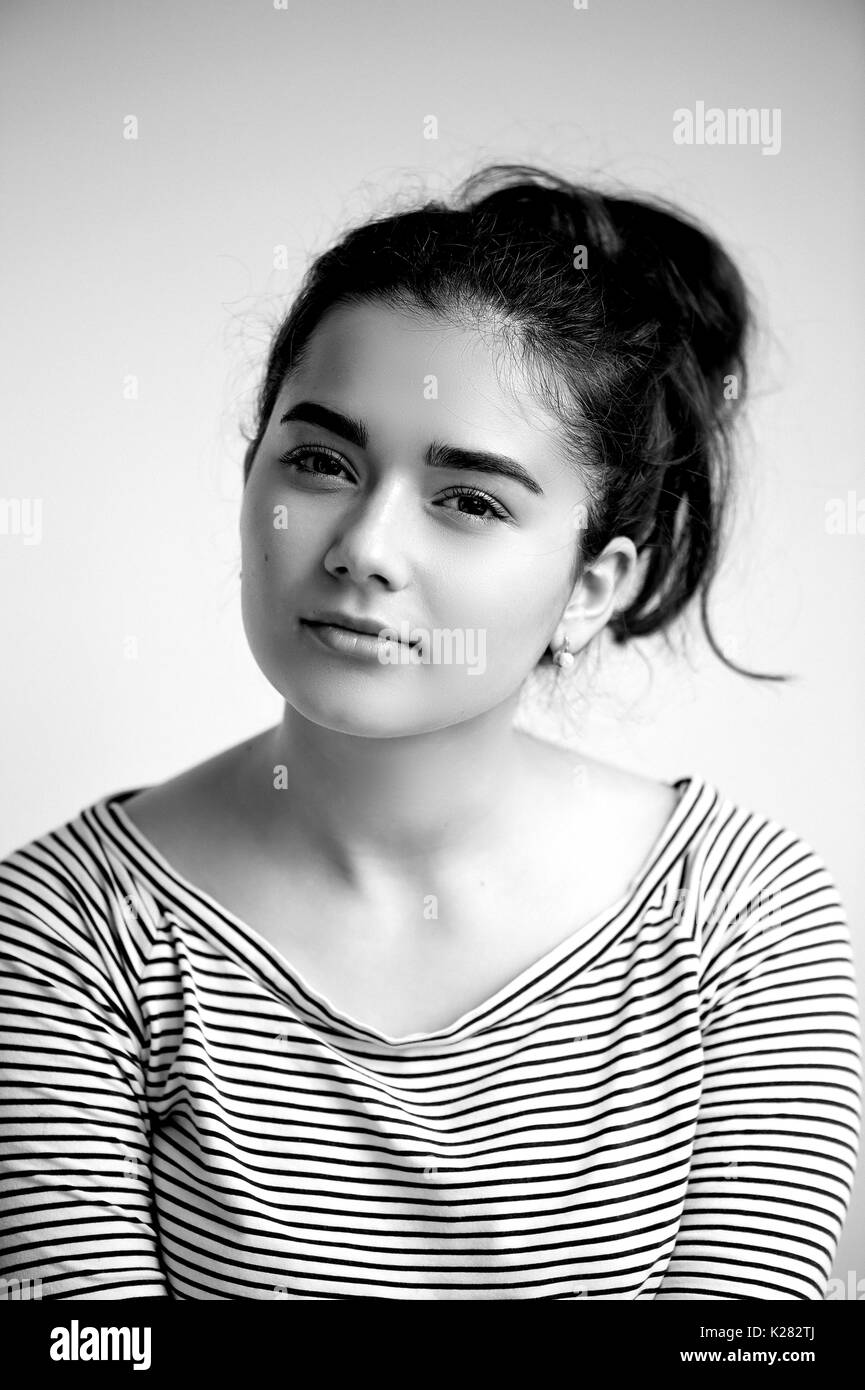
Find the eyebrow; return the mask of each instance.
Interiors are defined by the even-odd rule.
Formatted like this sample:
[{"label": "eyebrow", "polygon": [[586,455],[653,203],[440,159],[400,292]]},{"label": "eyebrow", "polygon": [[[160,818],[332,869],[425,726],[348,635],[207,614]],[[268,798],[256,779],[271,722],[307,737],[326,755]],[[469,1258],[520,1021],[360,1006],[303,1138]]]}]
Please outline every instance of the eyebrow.
[{"label": "eyebrow", "polygon": [[[543,496],[544,492],[539,483],[518,462],[503,455],[453,446],[433,441],[426,452],[425,463],[431,467],[500,475],[518,482],[534,495]],[[303,401],[289,408],[280,418],[281,426],[295,421],[316,425],[342,438],[359,448],[366,448],[369,436],[365,424],[361,421],[311,401]]]}]

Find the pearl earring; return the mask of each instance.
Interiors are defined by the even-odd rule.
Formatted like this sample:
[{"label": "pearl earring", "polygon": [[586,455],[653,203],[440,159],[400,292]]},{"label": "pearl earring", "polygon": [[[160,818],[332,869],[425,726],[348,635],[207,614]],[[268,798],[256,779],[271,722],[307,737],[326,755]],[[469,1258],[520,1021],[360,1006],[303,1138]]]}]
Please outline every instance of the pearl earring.
[{"label": "pearl earring", "polygon": [[555,651],[553,657],[554,662],[561,668],[569,668],[574,665],[575,657],[570,650],[568,639],[565,637],[561,645]]}]

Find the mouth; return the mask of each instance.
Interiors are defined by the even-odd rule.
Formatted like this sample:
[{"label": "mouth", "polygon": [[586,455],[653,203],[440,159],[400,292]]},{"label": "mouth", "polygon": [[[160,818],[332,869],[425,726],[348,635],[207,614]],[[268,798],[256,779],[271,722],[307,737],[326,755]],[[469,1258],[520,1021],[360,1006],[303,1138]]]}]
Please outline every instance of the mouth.
[{"label": "mouth", "polygon": [[410,651],[416,650],[420,645],[420,639],[414,642],[407,642],[395,636],[380,635],[395,632],[393,627],[383,623],[379,625],[364,621],[364,627],[349,626],[345,618],[339,621],[322,618],[316,619],[300,618],[299,623],[301,629],[307,631],[317,644],[342,654],[367,659],[372,658],[384,664],[383,659],[395,647]]}]

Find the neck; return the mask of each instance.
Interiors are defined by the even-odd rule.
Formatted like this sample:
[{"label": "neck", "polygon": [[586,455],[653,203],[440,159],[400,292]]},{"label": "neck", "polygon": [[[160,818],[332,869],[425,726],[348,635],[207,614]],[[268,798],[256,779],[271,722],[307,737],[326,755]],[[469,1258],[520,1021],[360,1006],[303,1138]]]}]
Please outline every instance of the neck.
[{"label": "neck", "polygon": [[361,737],[329,730],[310,722],[286,704],[282,722],[259,738],[254,754],[252,804],[262,809],[262,831],[276,853],[290,845],[307,851],[348,884],[434,873],[437,865],[455,867],[483,862],[519,816],[531,810],[529,790],[531,737],[513,728],[515,704],[507,702],[480,717],[423,734],[391,738]]}]

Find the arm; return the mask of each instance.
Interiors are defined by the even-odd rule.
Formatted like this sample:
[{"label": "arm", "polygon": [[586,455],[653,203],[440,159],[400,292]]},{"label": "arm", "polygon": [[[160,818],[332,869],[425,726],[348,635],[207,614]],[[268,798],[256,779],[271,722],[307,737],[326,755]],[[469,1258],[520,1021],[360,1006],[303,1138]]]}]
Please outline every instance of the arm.
[{"label": "arm", "polygon": [[689,1180],[677,1239],[656,1299],[822,1300],[850,1197],[858,1149],[861,1108],[861,1047],[851,943],[845,912],[825,864],[805,842],[771,821],[745,845],[734,869],[713,890],[721,908],[703,930],[701,1002],[705,1075]]},{"label": "arm", "polygon": [[57,859],[31,855],[25,847],[0,865],[0,1273],[7,1280],[41,1279],[42,1299],[115,1299],[171,1296],[160,1262],[151,1205],[149,1157],[149,1123],[142,1061],[142,1026],[123,983],[124,963],[98,899],[59,873]]}]

